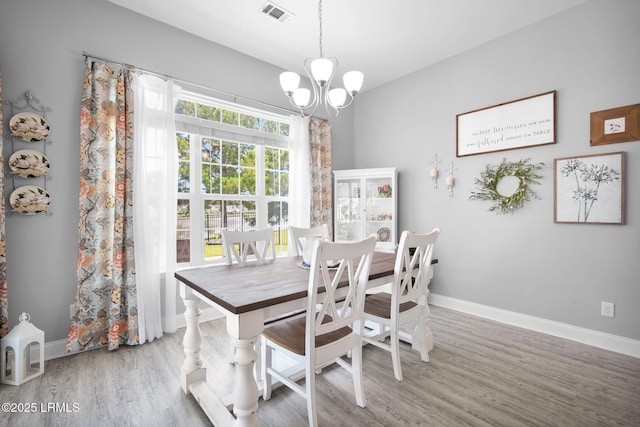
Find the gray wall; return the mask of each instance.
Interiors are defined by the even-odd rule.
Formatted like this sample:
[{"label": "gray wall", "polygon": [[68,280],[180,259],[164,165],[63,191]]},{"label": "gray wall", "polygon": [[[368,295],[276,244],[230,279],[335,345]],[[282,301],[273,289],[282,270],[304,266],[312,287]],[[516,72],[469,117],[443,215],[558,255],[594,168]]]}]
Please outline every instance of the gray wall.
[{"label": "gray wall", "polygon": [[[446,61],[360,95],[355,108],[342,112],[339,119],[332,119],[334,168],[397,166],[400,170],[400,227],[423,231],[439,225],[443,231],[437,251],[440,263],[431,289],[436,293],[640,340],[640,292],[638,282],[640,267],[639,188],[640,142],[589,148],[589,112],[640,102],[640,62],[638,54],[640,3],[630,0],[613,2],[594,1]],[[10,319],[14,325],[20,312],[29,311],[35,324],[46,332],[46,341],[65,339],[69,322],[69,306],[75,296],[75,280],[79,160],[79,105],[84,65],[82,51],[122,61],[198,84],[287,107],[277,83],[280,69],[125,10],[103,0],[0,0],[0,61],[4,100],[14,100],[30,88],[53,111],[47,116],[52,128],[47,154],[53,166],[47,188],[53,197],[52,216],[28,217],[10,214],[7,218],[7,251]],[[553,158],[625,150],[627,163],[627,225],[553,225]],[[455,114],[543,92],[558,90],[557,145],[455,159]],[[542,185],[536,187],[543,200],[534,201],[513,216],[498,216],[486,212],[486,204],[467,200],[475,179],[485,164],[497,164],[504,156],[510,160],[529,158],[546,163]],[[453,199],[443,189],[433,190],[428,174],[428,162],[435,153],[460,167]],[[616,318],[610,319],[599,316],[600,300],[616,302]],[[104,27],[106,22],[118,22],[111,33]],[[10,143],[4,146],[5,159],[11,154]],[[7,192],[12,189],[11,180],[7,180]]]},{"label": "gray wall", "polygon": [[[640,3],[636,0],[594,0],[514,33],[365,93],[357,102],[355,116],[355,167],[399,167],[399,228],[425,232],[436,226],[443,230],[436,250],[439,261],[431,288],[433,293],[630,338],[640,339],[640,141],[590,147],[590,112],[640,103]],[[626,225],[553,224],[553,160],[559,157],[626,151]],[[545,92],[557,90],[557,144],[460,158],[455,158],[456,114]],[[541,185],[533,186],[542,199],[532,201],[514,215],[496,215],[487,211],[489,203],[469,200],[470,192],[475,191],[474,181],[486,164],[497,165],[503,158],[512,161],[528,158],[545,164]],[[429,162],[436,153],[448,163],[453,160],[459,170],[453,197],[449,197],[441,179],[438,190],[433,189],[429,175]],[[600,301],[616,303],[615,318],[600,317]]]},{"label": "gray wall", "polygon": [[[65,339],[69,325],[69,307],[75,297],[79,179],[79,111],[84,65],[83,51],[175,77],[186,81],[288,108],[288,102],[279,87],[278,74],[283,71],[271,65],[149,19],[103,0],[0,0],[0,70],[2,74],[4,100],[15,100],[29,90],[53,110],[46,116],[51,126],[51,144],[46,148],[51,167],[47,189],[52,196],[51,216],[38,215],[34,217],[8,215],[6,220],[9,315],[12,327],[23,310],[30,313],[34,324],[45,331],[47,342]],[[331,120],[333,125],[335,167],[339,169],[353,165],[353,111]],[[11,144],[5,142],[4,155],[7,159],[12,152]],[[9,195],[13,188],[12,179],[6,179],[6,190]],[[5,105],[4,119],[8,124],[9,112]],[[108,22],[113,23],[113,30],[107,27]]]}]

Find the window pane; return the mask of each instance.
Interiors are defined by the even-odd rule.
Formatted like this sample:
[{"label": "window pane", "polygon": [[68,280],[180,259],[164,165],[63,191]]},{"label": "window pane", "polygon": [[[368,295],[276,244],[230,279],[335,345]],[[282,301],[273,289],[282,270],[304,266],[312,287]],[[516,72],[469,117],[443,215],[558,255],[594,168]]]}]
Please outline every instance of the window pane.
[{"label": "window pane", "polygon": [[239,194],[239,172],[236,167],[222,166],[222,194]]},{"label": "window pane", "polygon": [[285,136],[289,136],[290,127],[289,125],[284,123],[280,123],[280,134]]},{"label": "window pane", "polygon": [[219,193],[219,167],[214,165],[214,166],[207,164],[202,164],[202,183],[201,192],[205,194],[212,194]]},{"label": "window pane", "polygon": [[270,147],[265,147],[265,168],[268,169],[278,169],[278,150],[274,148]]},{"label": "window pane", "polygon": [[179,161],[178,170],[178,193],[188,193],[190,190],[190,150],[189,135],[182,133],[176,133],[176,138],[178,149],[178,157]]},{"label": "window pane", "polygon": [[218,200],[204,200],[204,258],[221,257],[223,253],[222,246],[221,228],[223,228],[222,201]]},{"label": "window pane", "polygon": [[287,150],[280,150],[280,169],[286,171],[290,170],[289,169],[289,151]]},{"label": "window pane", "polygon": [[253,168],[243,168],[240,177],[240,181],[241,193],[245,195],[256,195],[256,170]]},{"label": "window pane", "polygon": [[278,176],[277,172],[271,171],[265,171],[265,195],[271,196],[278,195]]},{"label": "window pane", "polygon": [[239,154],[240,158],[239,163],[242,166],[255,167],[256,163],[255,145],[241,144],[239,146]]},{"label": "window pane", "polygon": [[268,202],[268,219],[269,225],[273,228],[276,247],[277,252],[287,251],[288,239],[287,224],[288,226],[288,204],[285,202],[281,202]]},{"label": "window pane", "polygon": [[239,115],[237,112],[226,110],[222,110],[222,122],[224,123],[238,126],[239,122],[238,121]]},{"label": "window pane", "polygon": [[210,120],[218,122],[220,121],[220,109],[210,106],[201,104],[197,104],[197,116],[198,118]]},{"label": "window pane", "polygon": [[202,182],[202,187],[201,191],[206,194],[219,194],[220,192],[220,147],[220,141],[215,139],[207,138],[201,138]]},{"label": "window pane", "polygon": [[190,217],[189,200],[177,200],[177,230],[176,235],[177,249],[177,262],[190,262]]},{"label": "window pane", "polygon": [[271,227],[278,226],[282,218],[281,211],[281,202],[278,201],[274,202],[268,202],[268,221]]},{"label": "window pane", "polygon": [[195,114],[195,104],[192,102],[184,100],[178,100],[177,104],[176,105],[175,112],[176,114],[180,114],[188,116],[194,116]]},{"label": "window pane", "polygon": [[238,145],[239,144],[227,141],[222,141],[222,156],[221,160],[223,164],[228,165],[238,165]]},{"label": "window pane", "polygon": [[241,213],[243,225],[244,225],[245,229],[251,230],[255,230],[257,221],[256,220],[256,203],[252,201],[242,201],[241,204],[242,209]]},{"label": "window pane", "polygon": [[222,226],[231,230],[238,231],[250,231],[255,229],[256,223],[256,219],[255,202],[245,201],[222,201],[223,211]]},{"label": "window pane", "polygon": [[289,173],[287,172],[282,172],[280,175],[280,195],[283,196],[287,197],[289,194]]},{"label": "window pane", "polygon": [[259,120],[257,117],[251,115],[241,114],[240,115],[240,126],[245,128],[256,129],[260,129],[260,125]]},{"label": "window pane", "polygon": [[201,147],[202,161],[208,163],[218,163],[219,165],[221,159],[220,142],[219,140],[208,138],[203,137]]},{"label": "window pane", "polygon": [[261,130],[268,133],[277,134],[278,132],[278,123],[272,120],[267,120],[261,119],[261,126],[260,130]]}]

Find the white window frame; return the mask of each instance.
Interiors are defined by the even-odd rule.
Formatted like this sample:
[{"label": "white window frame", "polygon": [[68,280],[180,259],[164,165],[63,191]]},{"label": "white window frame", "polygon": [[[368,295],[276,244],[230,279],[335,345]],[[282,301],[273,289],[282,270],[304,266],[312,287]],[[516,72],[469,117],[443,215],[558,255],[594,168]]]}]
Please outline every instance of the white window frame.
[{"label": "white window frame", "polygon": [[[193,236],[204,236],[204,201],[209,200],[254,201],[256,208],[256,229],[263,229],[269,227],[267,215],[269,202],[288,202],[288,196],[265,196],[265,147],[269,146],[288,150],[290,136],[279,135],[214,121],[176,114],[176,133],[188,133],[190,153],[190,193],[178,192],[176,183],[177,200],[188,200],[190,208],[190,261],[177,263],[180,268],[211,264],[218,264],[224,262],[221,258],[204,258],[204,239],[197,239]],[[202,173],[201,144],[203,137],[240,143],[256,145],[256,184],[255,195],[248,196],[233,194],[208,194],[200,192],[200,185]],[[199,103],[279,122],[291,125],[290,117],[231,103],[183,90],[178,99]]]}]

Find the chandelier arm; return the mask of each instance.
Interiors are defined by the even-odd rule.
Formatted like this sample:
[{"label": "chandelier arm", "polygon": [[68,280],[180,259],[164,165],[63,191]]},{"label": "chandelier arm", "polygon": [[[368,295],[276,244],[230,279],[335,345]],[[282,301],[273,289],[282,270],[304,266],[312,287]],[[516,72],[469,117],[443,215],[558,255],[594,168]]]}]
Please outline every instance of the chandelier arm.
[{"label": "chandelier arm", "polygon": [[[313,77],[310,68],[310,64],[313,60],[313,58],[307,58],[304,63],[304,68],[307,75],[310,81],[312,87],[313,95],[312,102],[305,107],[298,107],[301,113],[305,117],[309,117],[313,115],[316,111],[322,99],[321,94],[322,96],[321,89],[319,92],[318,86]],[[311,111],[307,113],[310,109]]]},{"label": "chandelier arm", "polygon": [[350,99],[349,102],[340,107],[336,108],[340,110],[343,109],[344,109],[348,107],[354,102],[355,98],[355,96],[353,96],[349,93],[347,92],[348,95]]},{"label": "chandelier arm", "polygon": [[[340,110],[348,108],[353,102],[355,98],[355,97],[348,93],[348,95],[350,98],[349,102],[343,105],[338,107],[334,106],[328,102],[325,102],[325,108],[327,112],[330,116],[334,118],[338,117]],[[332,110],[336,112],[334,114]]]},{"label": "chandelier arm", "polygon": [[[338,109],[330,104],[329,103],[325,103],[325,109],[326,111],[331,117],[336,118],[338,117],[339,113],[339,109]],[[335,114],[334,112],[335,110]]]},{"label": "chandelier arm", "polygon": [[333,62],[333,69],[324,87],[321,87],[320,90],[325,107],[330,114],[329,109],[329,105],[335,109],[329,102],[329,92],[331,88],[331,84],[336,71],[338,67],[338,60],[334,57],[330,58],[326,58]]},{"label": "chandelier arm", "polygon": [[294,102],[293,97],[292,95],[288,95],[288,98],[291,105],[292,106],[298,111],[303,118],[307,118],[311,116],[312,113],[308,115],[305,114],[304,109],[303,109]]}]

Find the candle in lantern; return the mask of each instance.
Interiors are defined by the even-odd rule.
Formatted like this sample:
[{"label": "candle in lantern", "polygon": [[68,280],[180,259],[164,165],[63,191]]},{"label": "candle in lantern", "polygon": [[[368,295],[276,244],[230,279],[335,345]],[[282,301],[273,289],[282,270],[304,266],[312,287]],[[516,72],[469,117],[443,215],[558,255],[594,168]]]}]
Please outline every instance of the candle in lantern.
[{"label": "candle in lantern", "polygon": [[432,168],[430,172],[430,176],[433,178],[436,178],[438,175],[438,170],[436,168]]},{"label": "candle in lantern", "polygon": [[454,182],[454,178],[453,175],[448,175],[446,179],[446,185],[449,186],[453,186]]}]

